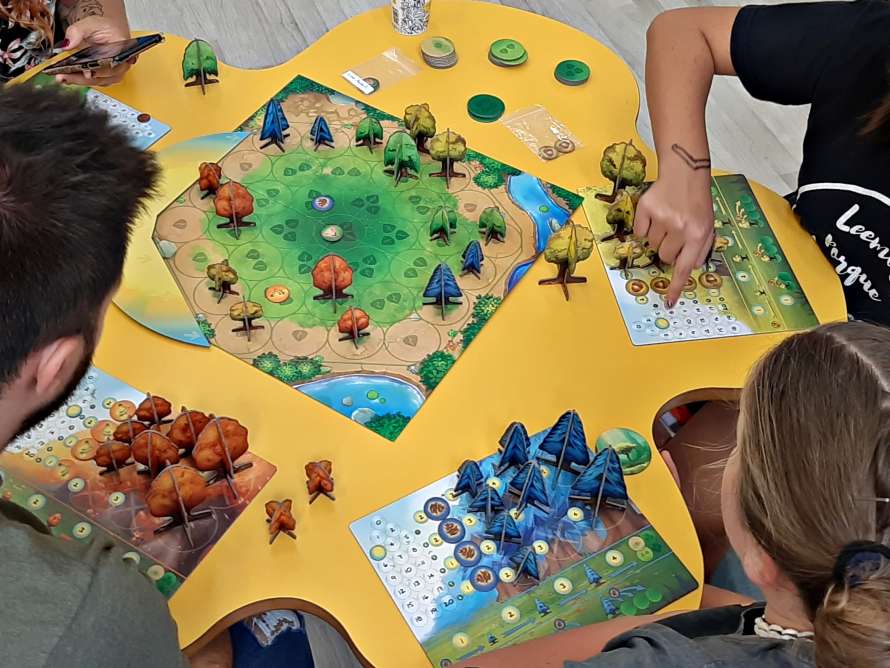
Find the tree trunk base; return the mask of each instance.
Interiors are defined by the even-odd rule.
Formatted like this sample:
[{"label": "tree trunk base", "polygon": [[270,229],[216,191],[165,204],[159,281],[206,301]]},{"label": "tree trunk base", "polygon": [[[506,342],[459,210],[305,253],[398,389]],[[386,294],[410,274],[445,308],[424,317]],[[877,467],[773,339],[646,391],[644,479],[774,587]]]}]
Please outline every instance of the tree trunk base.
[{"label": "tree trunk base", "polygon": [[566,301],[570,300],[568,285],[571,284],[587,283],[587,277],[575,276],[568,273],[568,263],[559,264],[559,270],[556,277],[549,279],[543,279],[539,280],[539,285],[560,285],[563,291]]},{"label": "tree trunk base", "polygon": [[369,148],[369,152],[373,153],[374,147],[383,143],[382,141],[375,139],[370,138],[366,138],[361,140],[357,142],[356,146],[365,146]]}]

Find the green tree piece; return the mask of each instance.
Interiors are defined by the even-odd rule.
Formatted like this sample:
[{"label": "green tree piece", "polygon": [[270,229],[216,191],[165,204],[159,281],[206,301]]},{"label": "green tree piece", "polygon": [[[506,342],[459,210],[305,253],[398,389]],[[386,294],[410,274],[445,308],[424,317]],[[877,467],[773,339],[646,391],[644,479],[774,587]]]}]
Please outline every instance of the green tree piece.
[{"label": "green tree piece", "polygon": [[410,135],[414,140],[418,151],[428,153],[425,142],[436,134],[436,120],[430,111],[427,103],[417,105],[410,105],[406,108],[403,119],[406,127]]},{"label": "green tree piece", "polygon": [[432,158],[442,163],[442,171],[430,175],[436,177],[444,177],[448,179],[455,177],[465,177],[466,174],[455,171],[454,164],[465,159],[467,152],[466,138],[448,129],[446,132],[436,135],[429,141],[428,152]]},{"label": "green tree piece", "polygon": [[430,226],[430,240],[443,240],[447,245],[450,241],[450,234],[457,230],[457,224],[458,218],[456,212],[443,206],[436,209],[431,219]]},{"label": "green tree piece", "polygon": [[393,441],[398,437],[410,421],[410,417],[397,412],[383,415],[376,415],[364,424],[366,427],[387,439]]},{"label": "green tree piece", "polygon": [[391,135],[384,149],[384,173],[393,174],[397,186],[403,178],[417,178],[421,170],[420,156],[414,141],[409,134],[403,131],[398,131]]},{"label": "green tree piece", "polygon": [[452,354],[444,351],[435,351],[423,359],[420,363],[418,369],[421,381],[428,391],[432,391],[441,381],[454,364],[456,360]]},{"label": "green tree piece", "polygon": [[506,222],[504,217],[498,207],[487,207],[481,214],[479,220],[479,230],[485,237],[486,246],[492,240],[503,242],[506,235]]},{"label": "green tree piece", "polygon": [[381,143],[384,135],[383,128],[379,120],[370,116],[367,116],[358,123],[356,131],[356,139],[357,145],[368,147],[369,151],[373,153],[374,146]]},{"label": "green tree piece", "polygon": [[185,86],[201,86],[203,92],[205,85],[218,83],[218,79],[212,79],[211,76],[219,76],[218,62],[214,52],[209,43],[200,39],[193,39],[187,46],[184,52],[182,62],[183,79],[187,82]]}]

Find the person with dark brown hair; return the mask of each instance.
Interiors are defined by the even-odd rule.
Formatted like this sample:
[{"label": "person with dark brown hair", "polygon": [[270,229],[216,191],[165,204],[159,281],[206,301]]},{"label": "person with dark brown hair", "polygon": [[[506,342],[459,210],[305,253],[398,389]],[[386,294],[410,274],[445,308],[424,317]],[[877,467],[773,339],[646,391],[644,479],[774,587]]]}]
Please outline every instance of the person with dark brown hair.
[{"label": "person with dark brown hair", "polygon": [[[130,34],[123,0],[0,0],[0,84],[22,74],[54,54],[54,49],[74,49],[85,46],[111,43],[129,38]],[[118,82],[132,63],[125,63],[117,67],[79,74],[58,75],[60,82],[75,84],[106,85]]]},{"label": "person with dark brown hair", "polygon": [[675,303],[692,269],[704,263],[713,244],[714,220],[710,190],[711,165],[704,111],[714,75],[737,76],[748,93],[759,99],[785,105],[811,104],[797,189],[790,199],[803,224],[836,270],[844,290],[851,317],[890,325],[890,47],[890,3],[886,0],[858,0],[851,2],[783,3],[769,6],[717,7],[670,10],[657,17],[648,30],[646,89],[659,167],[658,179],[641,199],[636,212],[634,232],[647,238],[665,263],[673,264],[673,278],[667,300]]},{"label": "person with dark brown hair", "polygon": [[742,394],[736,446],[725,466],[719,498],[725,533],[747,577],[763,591],[760,603],[706,588],[701,610],[673,615],[625,617],[568,631],[470,659],[456,668],[499,668],[561,666],[568,668],[628,667],[643,668],[691,668],[756,666],[760,668],[880,668],[890,665],[890,329],[860,321],[831,324],[786,339],[763,357],[752,370]]}]

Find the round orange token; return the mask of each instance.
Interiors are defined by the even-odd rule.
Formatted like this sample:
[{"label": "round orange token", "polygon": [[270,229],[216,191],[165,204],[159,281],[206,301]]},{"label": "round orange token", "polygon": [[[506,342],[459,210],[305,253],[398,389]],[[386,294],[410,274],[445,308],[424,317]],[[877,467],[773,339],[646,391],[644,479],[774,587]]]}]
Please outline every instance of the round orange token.
[{"label": "round orange token", "polygon": [[110,420],[100,420],[96,425],[91,428],[90,433],[93,438],[94,439],[99,442],[104,442],[113,440],[113,434],[116,427],[115,423]]},{"label": "round orange token", "polygon": [[705,272],[699,277],[699,281],[702,286],[708,289],[714,289],[719,288],[722,284],[722,279],[719,274],[712,272]]},{"label": "round orange token", "polygon": [[690,292],[695,291],[696,287],[696,283],[695,279],[690,276],[686,281],[683,288],[683,292]]},{"label": "round orange token", "polygon": [[99,444],[95,439],[87,437],[79,440],[71,449],[71,453],[74,458],[79,461],[87,461],[92,460],[95,455]]},{"label": "round orange token", "polygon": [[659,294],[667,294],[670,283],[669,279],[662,277],[657,277],[652,280],[650,284],[653,291]]},{"label": "round orange token", "polygon": [[647,294],[649,290],[649,286],[643,280],[637,279],[632,279],[627,282],[625,287],[627,292],[632,295],[637,297]]},{"label": "round orange token", "polygon": [[135,415],[136,407],[135,402],[125,400],[115,402],[110,408],[109,412],[111,419],[120,422],[126,421]]},{"label": "round orange token", "polygon": [[290,296],[290,291],[286,286],[280,285],[272,285],[265,289],[265,298],[272,303],[279,304],[285,302]]}]

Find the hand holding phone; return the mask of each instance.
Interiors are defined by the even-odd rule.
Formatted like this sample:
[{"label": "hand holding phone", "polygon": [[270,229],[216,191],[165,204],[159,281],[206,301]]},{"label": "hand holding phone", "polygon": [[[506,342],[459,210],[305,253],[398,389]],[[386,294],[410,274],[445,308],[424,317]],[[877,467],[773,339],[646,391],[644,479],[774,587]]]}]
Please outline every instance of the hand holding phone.
[{"label": "hand holding phone", "polygon": [[[158,33],[106,44],[91,45],[44,69],[44,74],[55,75],[64,83],[104,84],[116,82],[120,77],[110,75],[114,70],[131,62],[141,53],[164,41],[163,35]],[[104,79],[113,79],[113,81],[104,81]]]}]

